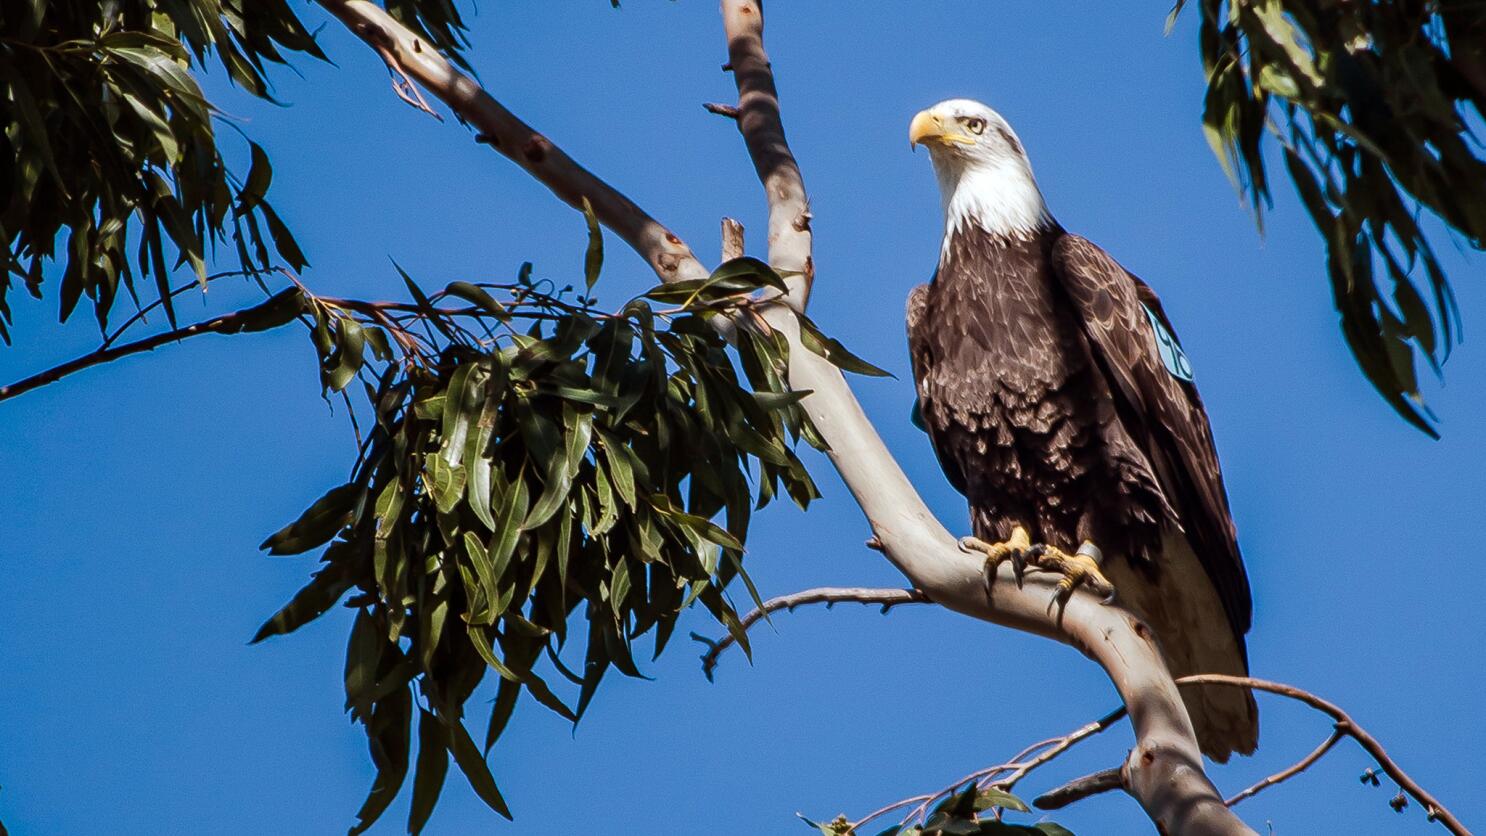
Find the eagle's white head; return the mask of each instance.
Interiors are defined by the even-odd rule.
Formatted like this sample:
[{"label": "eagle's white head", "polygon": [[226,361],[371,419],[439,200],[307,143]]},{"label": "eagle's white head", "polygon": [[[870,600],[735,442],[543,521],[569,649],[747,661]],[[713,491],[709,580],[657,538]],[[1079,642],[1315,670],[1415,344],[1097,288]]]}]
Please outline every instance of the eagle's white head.
[{"label": "eagle's white head", "polygon": [[910,126],[910,144],[927,146],[940,186],[945,216],[946,246],[950,235],[970,224],[977,226],[992,234],[1008,238],[1026,238],[1053,223],[1021,142],[1006,120],[990,107],[972,100],[951,98],[916,114]]}]

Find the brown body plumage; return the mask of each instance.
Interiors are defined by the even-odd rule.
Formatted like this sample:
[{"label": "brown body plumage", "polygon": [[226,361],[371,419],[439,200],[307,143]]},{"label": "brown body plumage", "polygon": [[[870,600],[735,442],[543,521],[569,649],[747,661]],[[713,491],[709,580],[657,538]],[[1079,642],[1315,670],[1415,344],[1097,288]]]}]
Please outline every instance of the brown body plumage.
[{"label": "brown body plumage", "polygon": [[[1244,635],[1250,627],[1250,596],[1205,411],[1193,385],[1170,373],[1161,361],[1147,308],[1172,332],[1154,292],[1095,245],[1065,231],[1042,210],[1034,222],[1007,229],[985,228],[972,213],[950,218],[938,269],[931,284],[914,288],[908,304],[909,341],[923,420],[947,477],[968,499],[975,535],[1002,542],[1021,524],[1035,541],[1073,552],[1087,539],[1105,552],[1104,572],[1115,585],[1122,601],[1151,625],[1175,676],[1196,673],[1247,674]],[[1257,739],[1257,712],[1250,694],[1234,689],[1187,689],[1186,698],[1203,752],[1216,759],[1254,751]],[[1003,137],[1018,154],[1022,150],[1008,127]]]}]

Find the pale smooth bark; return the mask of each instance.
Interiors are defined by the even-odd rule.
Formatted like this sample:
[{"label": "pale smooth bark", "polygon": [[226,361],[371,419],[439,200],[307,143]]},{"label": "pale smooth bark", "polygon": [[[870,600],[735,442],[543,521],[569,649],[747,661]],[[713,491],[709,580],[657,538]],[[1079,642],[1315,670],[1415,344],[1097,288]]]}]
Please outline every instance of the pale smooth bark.
[{"label": "pale smooth bark", "polygon": [[[769,261],[791,284],[786,303],[765,307],[763,318],[790,338],[789,381],[794,388],[813,392],[801,403],[830,447],[829,457],[863,511],[887,558],[931,601],[971,617],[1052,638],[1076,648],[1104,668],[1129,710],[1137,740],[1123,768],[1124,785],[1163,833],[1178,834],[1253,833],[1230,812],[1207,777],[1185,707],[1148,629],[1125,610],[1078,592],[1060,609],[1053,606],[1056,579],[1032,573],[1020,587],[1005,567],[988,595],[982,578],[982,557],[966,554],[925,505],[869,421],[836,365],[802,347],[796,311],[804,311],[814,273],[808,201],[799,169],[786,141],[772,72],[762,42],[762,13],[756,0],[722,0],[730,63],[740,91],[736,119],[769,201]],[[664,282],[705,277],[709,273],[680,238],[500,105],[492,96],[375,4],[364,0],[320,0],[321,4],[384,57],[394,71],[406,75],[478,129],[485,140],[575,208],[587,197],[598,219],[640,254]]]}]

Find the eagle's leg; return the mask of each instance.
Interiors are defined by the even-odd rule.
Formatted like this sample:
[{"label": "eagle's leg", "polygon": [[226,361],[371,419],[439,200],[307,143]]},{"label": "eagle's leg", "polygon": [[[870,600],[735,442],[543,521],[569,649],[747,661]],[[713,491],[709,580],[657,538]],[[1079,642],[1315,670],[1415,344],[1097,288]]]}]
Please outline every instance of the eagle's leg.
[{"label": "eagle's leg", "polygon": [[1028,533],[1024,527],[1017,525],[1008,539],[1002,542],[990,543],[973,536],[962,537],[959,542],[961,550],[981,552],[986,555],[983,569],[986,588],[988,595],[994,582],[998,568],[1004,562],[1010,559],[1019,585],[1026,563],[1026,556],[1033,547]]},{"label": "eagle's leg", "polygon": [[1054,547],[1038,545],[1028,550],[1025,557],[1028,564],[1044,571],[1060,574],[1055,602],[1063,605],[1080,585],[1087,586],[1091,592],[1102,597],[1104,603],[1113,603],[1115,596],[1115,588],[1101,572],[1102,551],[1092,542],[1086,540],[1075,554],[1070,555]]}]

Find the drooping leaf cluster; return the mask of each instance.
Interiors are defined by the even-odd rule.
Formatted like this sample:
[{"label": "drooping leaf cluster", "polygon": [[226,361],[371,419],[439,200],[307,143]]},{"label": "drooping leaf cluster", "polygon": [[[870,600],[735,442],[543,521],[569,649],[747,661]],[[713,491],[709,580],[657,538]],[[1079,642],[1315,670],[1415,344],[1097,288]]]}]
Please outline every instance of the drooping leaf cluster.
[{"label": "drooping leaf cluster", "polygon": [[[510,815],[484,760],[523,694],[576,723],[609,669],[641,677],[637,641],[649,633],[652,657],[665,648],[682,610],[697,602],[746,647],[746,637],[726,590],[739,577],[758,600],[741,564],[751,513],[782,492],[803,506],[818,494],[792,447],[799,438],[821,443],[782,377],[788,344],[747,310],[745,292],[783,283],[765,264],[746,258],[723,265],[709,280],[660,287],[612,313],[600,313],[587,295],[572,301],[523,273],[513,285],[457,283],[428,296],[406,275],[411,304],[375,304],[320,298],[292,288],[262,307],[255,326],[302,318],[311,328],[326,390],[364,389],[374,414],[352,475],[263,545],[274,554],[297,554],[325,547],[314,579],[261,628],[254,641],[291,632],[343,600],[357,611],[346,659],[347,708],[366,728],[378,778],[359,815],[358,832],[378,819],[413,771],[411,831],[419,831],[435,806],[451,756],[486,803]],[[465,727],[466,703],[489,669],[500,678],[481,742]],[[721,314],[734,317],[737,364],[710,319]],[[597,235],[588,264],[597,271]]]},{"label": "drooping leaf cluster", "polygon": [[305,261],[287,228],[264,198],[271,179],[271,165],[260,147],[251,145],[251,166],[244,180],[232,175],[219,152],[214,110],[189,70],[213,53],[238,85],[261,97],[269,95],[264,64],[284,60],[285,53],[302,52],[322,58],[315,42],[282,0],[137,2],[17,2],[0,7],[0,101],[6,109],[0,151],[0,337],[8,340],[6,291],[16,279],[39,299],[49,262],[63,267],[57,296],[64,321],[86,293],[103,328],[121,289],[140,302],[137,281],[151,280],[173,324],[168,284],[173,269],[188,264],[203,281],[215,248],[230,241],[244,269],[267,269],[271,249],[296,268]]},{"label": "drooping leaf cluster", "polygon": [[[255,144],[246,176],[230,171],[220,154],[218,113],[193,76],[212,57],[237,85],[259,97],[272,98],[267,68],[296,54],[325,57],[287,0],[108,0],[104,2],[18,0],[0,4],[0,323],[0,339],[9,342],[10,287],[18,282],[39,299],[53,262],[62,270],[55,296],[64,322],[86,294],[102,328],[122,290],[139,306],[140,284],[153,287],[173,325],[175,316],[168,289],[171,271],[186,265],[201,279],[221,246],[236,257],[244,271],[267,270],[272,252],[297,270],[306,262],[287,225],[264,198],[273,174],[267,155]],[[387,0],[387,10],[462,64],[463,21],[451,0]]]},{"label": "drooping leaf cluster", "polygon": [[1201,51],[1208,82],[1203,126],[1221,162],[1260,212],[1270,198],[1264,139],[1272,135],[1281,147],[1286,168],[1326,244],[1328,274],[1344,337],[1367,378],[1401,415],[1426,433],[1435,434],[1418,385],[1416,356],[1437,372],[1460,334],[1459,317],[1447,277],[1421,223],[1421,214],[1433,215],[1474,249],[1486,249],[1486,156],[1478,133],[1486,107],[1486,5],[1470,0],[1402,0],[1398,2],[1350,2],[1346,0],[1199,0]]},{"label": "drooping leaf cluster", "polygon": [[[1005,790],[971,781],[963,787],[944,791],[943,798],[931,808],[919,807],[910,812],[909,820],[880,831],[876,836],[1074,836],[1071,831],[1053,822],[1041,822],[1029,825],[1012,823],[1002,820],[1006,810],[1027,813],[1031,810],[1019,797]],[[825,836],[852,836],[859,833],[867,820],[853,823],[843,815],[829,822],[817,822],[801,816],[803,822]],[[903,806],[914,803],[915,799],[904,802]]]}]

